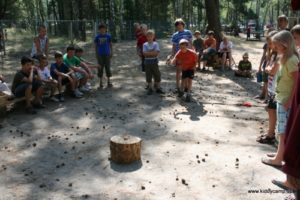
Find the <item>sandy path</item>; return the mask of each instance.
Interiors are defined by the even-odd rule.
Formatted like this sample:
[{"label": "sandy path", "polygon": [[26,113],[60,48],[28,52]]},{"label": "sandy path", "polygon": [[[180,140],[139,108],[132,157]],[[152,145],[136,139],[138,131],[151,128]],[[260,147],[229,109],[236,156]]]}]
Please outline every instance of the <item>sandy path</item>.
[{"label": "sandy path", "polygon": [[[226,72],[223,76],[220,72],[198,73],[194,82],[193,103],[185,103],[169,91],[174,89],[174,69],[161,64],[163,79],[162,86],[167,93],[164,97],[156,95],[149,96],[145,95],[143,74],[137,70],[137,64],[133,42],[123,42],[115,45],[115,56],[113,61],[114,73],[114,88],[94,92],[79,100],[67,99],[66,103],[61,104],[47,103],[48,108],[33,117],[26,115],[20,110],[15,111],[2,120],[3,127],[0,131],[0,199],[83,199],[136,200],[145,199],[154,200],[159,199],[201,200],[238,199],[273,200],[282,199],[288,195],[263,193],[251,194],[247,190],[279,190],[271,184],[271,179],[285,177],[281,172],[261,164],[260,159],[267,152],[274,151],[275,147],[256,144],[255,139],[266,126],[266,114],[261,103],[253,101],[252,97],[257,94],[258,85],[255,80],[239,79],[232,76],[232,72]],[[142,162],[127,166],[119,166],[109,161],[109,138],[114,135],[127,133],[143,138]],[[259,42],[249,42],[236,45],[234,56],[236,63],[241,58],[241,54],[251,45],[250,56],[254,66],[257,68],[263,43]],[[166,40],[160,41],[162,49],[161,60],[169,53],[170,47]],[[250,100],[255,105],[250,108],[235,105]],[[92,48],[87,53],[92,56]]]}]

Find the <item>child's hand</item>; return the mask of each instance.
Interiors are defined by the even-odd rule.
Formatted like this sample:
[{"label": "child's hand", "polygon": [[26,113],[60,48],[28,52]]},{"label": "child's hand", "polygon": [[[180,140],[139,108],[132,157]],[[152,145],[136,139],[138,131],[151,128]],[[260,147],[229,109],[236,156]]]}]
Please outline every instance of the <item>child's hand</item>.
[{"label": "child's hand", "polygon": [[271,73],[269,72],[273,69],[272,68],[271,66],[267,66],[265,69],[266,72],[269,73]]}]

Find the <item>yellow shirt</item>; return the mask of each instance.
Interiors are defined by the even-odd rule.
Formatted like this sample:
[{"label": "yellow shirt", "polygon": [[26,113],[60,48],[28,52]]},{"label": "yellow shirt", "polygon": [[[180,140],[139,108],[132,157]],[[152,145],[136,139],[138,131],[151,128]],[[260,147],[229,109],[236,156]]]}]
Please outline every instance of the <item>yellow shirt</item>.
[{"label": "yellow shirt", "polygon": [[276,100],[281,104],[285,104],[290,98],[292,94],[292,90],[295,83],[295,81],[292,76],[292,73],[298,71],[298,66],[299,60],[297,56],[295,55],[291,56],[284,65],[281,64],[280,68],[277,73],[276,75],[277,79],[276,92]]}]

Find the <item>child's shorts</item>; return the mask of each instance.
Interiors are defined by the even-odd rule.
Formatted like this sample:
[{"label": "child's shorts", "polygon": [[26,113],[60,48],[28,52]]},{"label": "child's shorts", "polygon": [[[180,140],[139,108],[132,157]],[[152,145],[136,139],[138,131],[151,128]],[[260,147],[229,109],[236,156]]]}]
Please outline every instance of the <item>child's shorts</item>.
[{"label": "child's shorts", "polygon": [[279,135],[281,134],[285,134],[287,123],[290,111],[290,107],[287,112],[283,105],[277,102],[277,131]]},{"label": "child's shorts", "polygon": [[146,81],[147,83],[151,83],[152,81],[152,77],[153,77],[155,82],[157,83],[161,82],[161,75],[158,64],[147,64],[145,65]]},{"label": "child's shorts", "polygon": [[34,80],[32,83],[33,84],[27,83],[23,83],[17,86],[15,89],[14,93],[15,97],[20,98],[20,97],[24,97],[26,91],[29,86],[32,86],[32,92],[34,92],[38,90],[43,85],[41,81]]},{"label": "child's shorts", "polygon": [[76,79],[79,80],[80,80],[86,77],[85,76],[84,74],[79,72],[75,72],[74,74]]},{"label": "child's shorts", "polygon": [[194,70],[183,70],[182,73],[182,79],[187,79],[185,78],[193,79],[194,77]]},{"label": "child's shorts", "polygon": [[276,110],[277,106],[277,102],[275,98],[275,95],[268,95],[267,102],[267,107],[268,109],[272,109]]}]

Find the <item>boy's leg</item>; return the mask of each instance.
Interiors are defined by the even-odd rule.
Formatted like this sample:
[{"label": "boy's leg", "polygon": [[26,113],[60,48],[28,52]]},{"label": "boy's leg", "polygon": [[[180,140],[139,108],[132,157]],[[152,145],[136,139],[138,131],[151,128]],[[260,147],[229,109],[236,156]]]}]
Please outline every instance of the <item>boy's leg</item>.
[{"label": "boy's leg", "polygon": [[42,103],[42,97],[44,93],[44,90],[42,82],[35,80],[32,83],[32,91],[35,91],[36,93],[34,102],[39,105],[43,104]]},{"label": "boy's leg", "polygon": [[152,89],[152,78],[151,65],[145,65],[145,76],[148,87],[148,89]]},{"label": "boy's leg", "polygon": [[176,66],[176,84],[177,90],[180,90],[182,84],[181,83],[182,70],[181,69],[179,66]]},{"label": "boy's leg", "polygon": [[230,70],[232,66],[232,59],[233,61],[232,54],[231,52],[230,52],[228,52],[229,66]]},{"label": "boy's leg", "polygon": [[31,104],[32,92],[32,87],[33,86],[29,85],[28,86],[25,90],[25,94],[26,104],[27,109],[28,108],[32,106]]},{"label": "boy's leg", "polygon": [[224,71],[226,63],[227,55],[227,54],[225,51],[222,55],[222,70]]},{"label": "boy's leg", "polygon": [[98,74],[97,74],[99,78],[99,87],[103,87],[102,79],[103,77],[103,69],[104,67],[103,56],[99,56],[97,57],[99,66],[98,69]]},{"label": "boy's leg", "polygon": [[161,73],[159,69],[159,65],[157,64],[156,63],[153,67],[152,72],[153,70],[153,75],[154,79],[156,92],[160,94],[164,94],[164,93],[161,88],[160,84],[161,80]]},{"label": "boy's leg", "polygon": [[50,96],[54,96],[55,93],[57,88],[58,88],[58,82],[57,81],[53,79],[51,83],[50,82],[51,87],[51,91]]},{"label": "boy's leg", "polygon": [[111,70],[111,60],[110,56],[105,56],[105,69],[108,85],[108,86],[112,86],[111,81],[110,79],[112,75]]},{"label": "boy's leg", "polygon": [[194,79],[188,78],[187,83],[188,93],[190,93],[192,89],[192,80]]},{"label": "boy's leg", "polygon": [[58,78],[57,82],[58,82],[57,86],[59,94],[62,94],[62,78],[63,80],[62,76],[58,76]]}]

